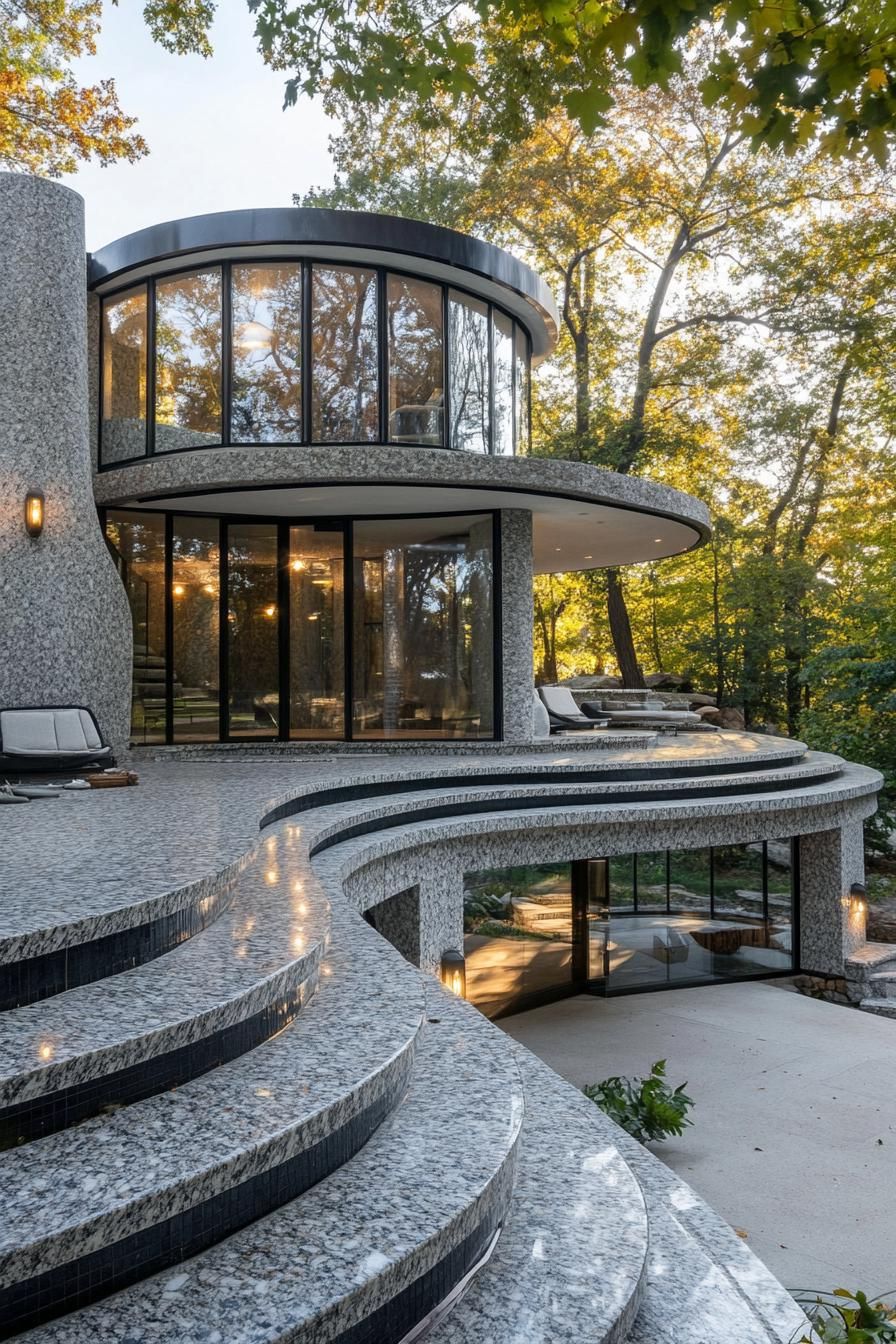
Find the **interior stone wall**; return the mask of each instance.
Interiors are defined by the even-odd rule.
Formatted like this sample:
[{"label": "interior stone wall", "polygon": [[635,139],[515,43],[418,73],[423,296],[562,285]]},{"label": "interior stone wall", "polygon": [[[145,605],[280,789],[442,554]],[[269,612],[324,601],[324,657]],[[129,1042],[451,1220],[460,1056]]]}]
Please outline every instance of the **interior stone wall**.
[{"label": "interior stone wall", "polygon": [[[132,644],[131,623],[125,592],[103,539],[93,498],[88,421],[88,370],[86,263],[82,198],[64,186],[25,175],[0,173],[0,231],[4,252],[0,275],[0,705],[79,704],[93,709],[105,738],[119,751],[126,745],[129,731]],[[46,496],[45,527],[39,539],[29,538],[24,527],[24,499],[29,490],[41,490]]]}]

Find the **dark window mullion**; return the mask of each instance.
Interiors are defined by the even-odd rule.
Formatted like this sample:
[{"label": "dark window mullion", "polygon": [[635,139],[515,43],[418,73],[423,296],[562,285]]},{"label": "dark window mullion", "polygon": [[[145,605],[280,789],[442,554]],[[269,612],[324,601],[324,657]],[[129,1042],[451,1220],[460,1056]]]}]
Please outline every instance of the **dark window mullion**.
[{"label": "dark window mullion", "polygon": [[222,517],[219,521],[219,735],[221,742],[229,739],[229,606],[228,525]]},{"label": "dark window mullion", "polygon": [[762,841],[762,881],[763,903],[763,918],[766,925],[769,920],[769,895],[768,872],[768,841]]},{"label": "dark window mullion", "polygon": [[496,439],[495,428],[495,362],[494,357],[495,335],[494,306],[489,303],[487,313],[487,329],[488,355],[487,359],[488,381],[487,401],[488,406],[487,452],[494,456]]},{"label": "dark window mullion", "polygon": [[343,562],[344,568],[343,587],[344,705],[344,736],[346,741],[353,740],[353,704],[354,696],[353,673],[354,613],[354,550],[353,521],[349,518],[343,522]]},{"label": "dark window mullion", "polygon": [[225,444],[232,444],[232,390],[233,356],[232,324],[233,320],[232,291],[232,263],[224,262],[221,269],[222,308],[221,419],[221,441]]},{"label": "dark window mullion", "polygon": [[146,378],[147,394],[146,417],[146,456],[153,455],[155,451],[156,353],[156,282],[154,277],[147,282],[147,369]]},{"label": "dark window mullion", "polygon": [[387,271],[379,266],[376,270],[377,300],[377,334],[378,344],[377,361],[379,394],[378,413],[379,437],[381,443],[390,442],[389,425],[389,407],[390,403],[387,298]]},{"label": "dark window mullion", "polygon": [[289,570],[290,548],[290,522],[279,520],[278,527],[277,611],[278,623],[279,728],[280,740],[289,740],[291,727],[290,628],[290,589]]},{"label": "dark window mullion", "polygon": [[715,851],[714,847],[709,847],[710,890],[710,918],[715,919]]},{"label": "dark window mullion", "polygon": [[450,338],[449,334],[450,320],[450,308],[448,286],[442,286],[443,338],[443,414],[444,418],[443,437],[443,446],[451,447],[450,416],[451,412],[450,403]]},{"label": "dark window mullion", "polygon": [[174,667],[173,556],[173,532],[174,514],[166,513],[164,519],[164,558],[165,590],[164,601],[165,623],[165,739],[168,744],[174,741],[174,710],[173,701]]},{"label": "dark window mullion", "polygon": [[312,442],[312,398],[313,392],[312,367],[312,266],[308,261],[302,263],[301,363],[302,423],[302,440],[306,445]]}]

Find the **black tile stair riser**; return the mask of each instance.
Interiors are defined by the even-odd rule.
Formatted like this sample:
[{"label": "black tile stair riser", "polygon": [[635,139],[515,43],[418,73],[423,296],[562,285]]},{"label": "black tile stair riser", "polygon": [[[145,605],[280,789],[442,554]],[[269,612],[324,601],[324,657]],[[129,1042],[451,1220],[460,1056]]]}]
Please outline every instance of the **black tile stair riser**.
[{"label": "black tile stair riser", "polygon": [[220,1194],[122,1240],[0,1291],[0,1339],[8,1339],[23,1331],[98,1300],[133,1283],[185,1261],[296,1198],[350,1160],[392,1112],[408,1086],[413,1059],[406,1056],[381,1095],[367,1107],[310,1148]]},{"label": "black tile stair riser", "polygon": [[236,886],[231,883],[182,909],[148,922],[89,941],[58,949],[47,954],[0,965],[0,1011],[10,1010],[122,972],[160,957],[211,925],[232,903]]},{"label": "black tile stair riser", "polygon": [[562,796],[540,795],[471,800],[452,804],[432,804],[416,808],[411,812],[377,817],[343,826],[336,832],[324,837],[309,849],[311,857],[352,838],[407,825],[412,822],[502,811],[544,810],[578,806],[596,806],[632,802],[647,804],[711,796],[715,793],[728,797],[780,791],[797,791],[816,787],[817,781],[809,777],[798,779],[730,786],[675,787],[646,793],[639,791],[616,791],[603,797],[586,794],[568,793]]},{"label": "black tile stair riser", "polygon": [[682,770],[682,765],[649,769],[641,767],[555,771],[473,774],[432,777],[414,777],[326,788],[284,802],[265,814],[260,824],[261,828],[298,813],[339,802],[356,801],[398,793],[442,789],[521,785],[586,783],[647,782],[654,780],[680,781],[688,777],[699,779],[716,775],[748,774],[760,770],[780,770],[798,764],[803,758],[800,753],[782,753],[778,759],[758,763],[751,761],[704,765],[697,771]]},{"label": "black tile stair riser", "polygon": [[0,1110],[0,1150],[14,1147],[75,1125],[110,1108],[128,1105],[180,1085],[248,1052],[272,1037],[289,1024],[300,1010],[309,981],[305,980],[294,987],[288,995],[251,1016],[198,1040],[114,1072]]},{"label": "black tile stair riser", "polygon": [[334,1344],[397,1344],[436,1307],[442,1302],[483,1256],[501,1221],[496,1211],[434,1266],[363,1320],[334,1337]]}]

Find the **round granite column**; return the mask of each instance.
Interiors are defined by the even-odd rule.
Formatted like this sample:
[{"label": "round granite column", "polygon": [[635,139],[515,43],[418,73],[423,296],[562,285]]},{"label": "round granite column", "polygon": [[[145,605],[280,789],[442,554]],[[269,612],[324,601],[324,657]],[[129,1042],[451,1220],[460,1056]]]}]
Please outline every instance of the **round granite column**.
[{"label": "round granite column", "polygon": [[[0,708],[33,705],[83,705],[93,710],[105,739],[120,751],[128,741],[130,712],[132,633],[127,597],[102,536],[93,496],[88,424],[86,262],[82,198],[64,186],[29,176],[5,173],[0,174],[0,236],[4,253],[0,276]],[[39,538],[29,537],[24,524],[25,496],[34,489],[45,495],[45,523]]]},{"label": "round granite column", "polygon": [[513,509],[500,512],[501,568],[500,596],[502,676],[503,740],[511,745],[533,742],[534,638],[532,516],[530,511]]}]

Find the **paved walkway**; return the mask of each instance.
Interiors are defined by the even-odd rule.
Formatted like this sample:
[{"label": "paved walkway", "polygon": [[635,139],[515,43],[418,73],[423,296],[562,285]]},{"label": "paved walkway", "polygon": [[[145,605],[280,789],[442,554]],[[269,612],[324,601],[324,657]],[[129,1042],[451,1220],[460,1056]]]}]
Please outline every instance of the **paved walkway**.
[{"label": "paved walkway", "polygon": [[896,1287],[896,1239],[893,1232],[893,1193],[896,1186],[896,1022],[807,998],[772,983],[755,982],[606,999],[581,996],[506,1019],[499,1024],[577,1086],[615,1074],[644,1075],[655,1060],[666,1057],[672,1084],[687,1080],[695,1101],[694,1126],[681,1137],[656,1146],[654,1150],[730,1223],[747,1234],[748,1244],[786,1286],[832,1289],[840,1285],[880,1291]]}]

